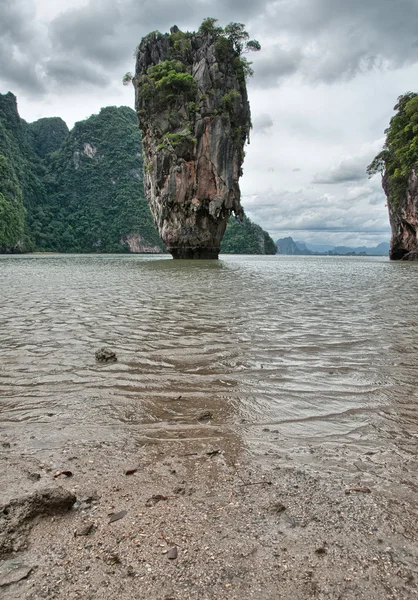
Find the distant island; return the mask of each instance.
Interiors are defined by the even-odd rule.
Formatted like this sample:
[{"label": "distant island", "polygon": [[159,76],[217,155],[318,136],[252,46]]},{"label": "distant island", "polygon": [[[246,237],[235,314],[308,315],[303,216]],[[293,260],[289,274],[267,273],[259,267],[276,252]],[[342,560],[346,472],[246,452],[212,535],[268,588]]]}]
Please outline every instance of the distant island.
[{"label": "distant island", "polygon": [[389,243],[383,242],[374,247],[358,246],[359,247],[339,246],[335,246],[324,244],[312,244],[301,241],[294,241],[290,236],[276,240],[277,253],[285,255],[321,255],[344,256],[388,256],[389,250]]}]

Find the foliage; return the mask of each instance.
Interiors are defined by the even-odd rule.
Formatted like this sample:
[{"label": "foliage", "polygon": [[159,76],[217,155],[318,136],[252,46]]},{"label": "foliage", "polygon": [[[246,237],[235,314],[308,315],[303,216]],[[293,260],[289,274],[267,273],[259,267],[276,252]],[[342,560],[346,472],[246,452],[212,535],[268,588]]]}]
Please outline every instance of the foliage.
[{"label": "foliage", "polygon": [[16,97],[10,92],[4,95],[0,95],[0,154],[6,157],[18,181],[22,192],[24,205],[27,211],[25,225],[25,232],[23,238],[23,247],[28,250],[34,249],[33,240],[31,234],[31,225],[33,210],[38,203],[42,203],[45,199],[45,193],[43,181],[45,173],[45,168],[43,160],[35,151],[34,137],[29,126],[18,114]]},{"label": "foliage", "polygon": [[248,61],[246,57],[239,56],[234,59],[234,64],[237,75],[239,81],[242,82],[246,81],[248,78],[253,76],[254,72],[251,66],[252,62]]},{"label": "foliage", "polygon": [[242,221],[236,218],[231,216],[228,222],[227,227],[221,245],[221,253],[246,254],[276,254],[277,249],[275,244],[270,235],[259,226],[251,222],[251,220],[245,215]]},{"label": "foliage", "polygon": [[167,133],[163,135],[162,142],[157,146],[157,150],[160,150],[164,148],[171,146],[175,148],[179,145],[185,142],[195,144],[197,143],[197,139],[193,137],[190,130],[186,130],[179,133]]},{"label": "foliage", "polygon": [[212,35],[216,36],[224,33],[224,31],[222,27],[216,25],[219,19],[208,17],[203,20],[203,21],[199,28],[198,33],[205,35]]},{"label": "foliage", "polygon": [[130,72],[126,72],[122,79],[123,86],[127,86],[132,83],[133,77],[132,73]]},{"label": "foliage", "polygon": [[253,71],[251,68],[251,63],[241,55],[248,52],[259,51],[261,47],[260,43],[256,40],[250,40],[244,24],[240,23],[231,22],[224,28],[215,25],[218,19],[210,18],[206,18],[202,23],[199,29],[199,34],[211,35],[216,38],[215,45],[215,49],[219,60],[224,61],[232,55],[234,59],[234,66],[239,79],[242,82],[253,75]]},{"label": "foliage", "polygon": [[47,172],[46,185],[48,200],[37,213],[37,220],[34,225],[37,244],[41,249],[65,252],[122,252],[128,249],[120,242],[123,236],[136,231],[146,243],[162,247],[150,214],[149,208],[144,196],[142,168],[141,143],[135,112],[127,107],[108,107],[101,110],[99,114],[76,124],[62,147],[50,157]]},{"label": "foliage", "polygon": [[367,173],[371,176],[379,172],[384,176],[388,184],[387,188],[389,193],[388,200],[390,206],[398,206],[405,195],[408,179],[412,169],[418,167],[418,94],[409,92],[399,97],[394,109],[398,113],[391,119],[389,128],[385,132],[386,138],[383,150],[377,155],[367,168]]},{"label": "foliage", "polygon": [[141,77],[138,82],[138,96],[144,100],[150,100],[158,107],[162,107],[177,99],[179,95],[185,97],[186,99],[193,100],[196,92],[196,84],[192,75],[186,72],[186,66],[179,60],[166,60],[149,68],[147,74]]},{"label": "foliage", "polygon": [[4,156],[0,155],[0,252],[10,251],[16,248],[22,243],[24,227],[25,212],[22,199],[22,192],[9,161]]},{"label": "foliage", "polygon": [[236,102],[241,99],[241,94],[234,89],[232,89],[224,95],[221,100],[221,110],[227,112],[230,116],[234,113]]},{"label": "foliage", "polygon": [[[63,120],[57,118],[43,119],[29,125],[18,116],[16,98],[10,93],[0,97],[0,154],[8,160],[9,170],[6,178],[4,169],[0,173],[1,214],[0,221],[0,248],[4,250],[6,235],[8,243],[22,240],[24,250],[88,252],[122,252],[128,249],[120,240],[124,235],[137,232],[148,245],[162,246],[144,196],[142,169],[142,150],[136,115],[133,109],[109,107],[76,125],[69,135]],[[18,199],[22,197],[26,212],[25,232],[21,235],[24,212],[22,204]],[[57,147],[66,130],[66,135],[61,145]],[[3,233],[7,215],[7,232]],[[9,182],[7,190],[4,182]]]},{"label": "foliage", "polygon": [[168,57],[171,59],[179,60],[183,62],[187,62],[189,58],[189,55],[192,49],[191,38],[191,34],[187,32],[183,32],[176,27],[171,28],[170,41],[171,46],[168,52]]},{"label": "foliage", "polygon": [[42,158],[58,149],[69,134],[68,128],[65,122],[60,117],[53,117],[49,118],[42,118],[28,125],[33,138],[33,146],[36,153]]}]

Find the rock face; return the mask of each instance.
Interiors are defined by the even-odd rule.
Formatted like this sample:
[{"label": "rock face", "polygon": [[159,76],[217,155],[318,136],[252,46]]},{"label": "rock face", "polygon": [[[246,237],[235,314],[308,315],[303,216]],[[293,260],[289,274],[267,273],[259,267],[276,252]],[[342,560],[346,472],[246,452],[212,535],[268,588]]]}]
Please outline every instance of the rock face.
[{"label": "rock face", "polygon": [[121,244],[126,244],[129,248],[130,253],[164,253],[160,246],[155,245],[151,245],[138,234],[139,233],[133,232],[135,233],[130,233],[125,236],[122,236],[121,240]]},{"label": "rock face", "polygon": [[[418,178],[416,170],[414,168],[409,176],[405,195],[397,202],[388,202],[389,212],[389,218],[392,231],[392,235],[389,255],[392,260],[417,260],[418,254]],[[382,185],[386,195],[389,199],[393,196],[388,176],[383,176]]]},{"label": "rock face", "polygon": [[238,180],[242,173],[243,149],[251,127],[250,111],[245,82],[245,63],[231,40],[215,32],[185,34],[173,27],[170,34],[155,32],[143,38],[138,49],[134,84],[136,92],[136,106],[143,143],[144,173],[145,192],[156,224],[168,251],[176,258],[217,258],[222,237],[232,211],[238,216],[242,216]]}]

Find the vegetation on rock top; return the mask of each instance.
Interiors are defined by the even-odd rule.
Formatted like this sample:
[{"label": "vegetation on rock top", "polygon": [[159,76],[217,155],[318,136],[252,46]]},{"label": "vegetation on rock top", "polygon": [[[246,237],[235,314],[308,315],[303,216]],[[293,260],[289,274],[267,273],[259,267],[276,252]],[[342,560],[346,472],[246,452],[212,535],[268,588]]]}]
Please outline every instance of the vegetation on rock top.
[{"label": "vegetation on rock top", "polygon": [[418,164],[418,94],[409,92],[398,98],[398,101],[394,108],[397,112],[391,119],[389,127],[385,132],[386,138],[383,150],[377,155],[366,169],[370,177],[380,171],[387,183],[388,201],[390,207],[395,208],[400,205],[406,193],[408,179],[412,171]]}]

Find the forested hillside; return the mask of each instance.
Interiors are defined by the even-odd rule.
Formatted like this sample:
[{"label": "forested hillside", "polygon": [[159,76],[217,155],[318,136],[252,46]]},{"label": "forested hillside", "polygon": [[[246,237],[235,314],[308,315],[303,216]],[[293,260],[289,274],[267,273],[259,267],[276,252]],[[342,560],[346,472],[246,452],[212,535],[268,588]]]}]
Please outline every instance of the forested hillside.
[{"label": "forested hillside", "polygon": [[[11,92],[0,96],[0,252],[43,251],[74,252],[163,252],[164,248],[156,229],[144,194],[141,138],[135,112],[127,107],[108,107],[101,109],[100,113],[77,123],[71,131],[60,117],[43,118],[30,124],[19,117],[16,98]],[[269,235],[246,217],[242,223],[230,218],[222,245],[222,252],[238,253],[275,254],[275,246]]]},{"label": "forested hillside", "polygon": [[59,149],[48,156],[45,184],[47,200],[36,212],[36,218],[33,223],[33,233],[37,248],[67,252],[118,252],[131,250],[128,241],[133,239],[142,246],[142,251],[162,251],[162,245],[153,223],[149,208],[144,196],[140,135],[134,110],[127,107],[108,107],[102,109],[99,114],[76,124]]},{"label": "forested hillside", "polygon": [[225,233],[221,243],[221,253],[248,254],[276,254],[277,250],[275,243],[268,233],[259,226],[255,224],[245,215],[242,222],[233,217],[229,219]]}]

